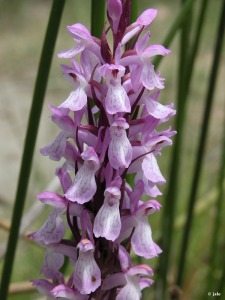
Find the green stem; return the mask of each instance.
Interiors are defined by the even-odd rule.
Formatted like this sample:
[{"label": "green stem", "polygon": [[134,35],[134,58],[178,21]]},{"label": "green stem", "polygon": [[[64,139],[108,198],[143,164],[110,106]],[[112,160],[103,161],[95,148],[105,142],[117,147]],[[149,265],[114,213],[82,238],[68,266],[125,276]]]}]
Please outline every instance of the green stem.
[{"label": "green stem", "polygon": [[[182,28],[180,40],[180,54],[179,58],[178,81],[177,108],[177,113],[175,121],[175,127],[178,132],[175,139],[173,151],[170,176],[169,178],[168,191],[166,197],[167,201],[165,201],[163,214],[162,221],[162,230],[163,234],[161,244],[162,248],[166,251],[160,256],[159,265],[159,272],[158,270],[159,277],[157,283],[157,294],[156,292],[157,299],[163,300],[166,296],[167,282],[167,274],[169,266],[169,262],[171,249],[175,210],[177,194],[178,176],[181,157],[182,133],[184,125],[185,115],[186,94],[187,68],[188,67],[187,63],[188,51],[187,52],[189,41],[189,20],[188,18],[192,10],[189,10],[187,15],[183,20],[182,24]],[[187,1],[182,0],[182,6],[184,7]]]},{"label": "green stem", "polygon": [[198,17],[198,22],[196,27],[194,41],[189,58],[188,63],[187,75],[186,90],[187,91],[186,96],[187,97],[189,90],[190,85],[192,77],[193,69],[199,46],[200,42],[201,32],[202,34],[203,25],[205,17],[208,4],[208,0],[202,0],[202,1],[200,9],[200,13]]},{"label": "green stem", "polygon": [[223,295],[225,287],[224,283],[225,281],[225,260],[224,258],[223,268],[222,275],[219,282],[218,283],[218,289],[215,290],[222,294]]},{"label": "green stem", "polygon": [[225,0],[223,2],[223,3],[217,36],[212,67],[209,81],[208,90],[206,97],[204,113],[201,132],[200,137],[195,165],[193,178],[189,200],[187,217],[184,232],[180,254],[178,273],[176,282],[178,286],[181,286],[183,282],[185,264],[189,241],[190,232],[193,218],[193,211],[196,200],[197,193],[200,177],[205,148],[208,130],[212,104],[216,84],[216,80],[219,66],[223,43],[224,28],[225,10]]},{"label": "green stem", "polygon": [[105,21],[105,5],[106,1],[104,0],[92,0],[91,13],[91,32],[93,36],[101,38],[99,37],[101,37]]},{"label": "green stem", "polygon": [[130,23],[131,23],[135,22],[138,17],[138,2],[140,1],[136,0],[132,0],[131,8]]},{"label": "green stem", "polygon": [[163,229],[162,244],[163,249],[166,249],[165,253],[160,257],[159,276],[158,284],[159,288],[157,292],[160,295],[158,299],[163,299],[165,295],[167,283],[167,274],[169,266],[170,255],[172,242],[172,238],[174,227],[174,219],[177,196],[177,188],[179,168],[181,157],[182,134],[185,121],[185,109],[190,86],[191,79],[193,68],[200,42],[200,38],[202,31],[204,18],[208,0],[203,0],[200,10],[197,27],[195,34],[193,46],[189,57],[187,51],[189,32],[190,34],[189,22],[185,22],[183,25],[182,32],[180,49],[181,51],[180,55],[179,72],[178,100],[177,107],[177,115],[175,127],[177,129],[178,133],[175,139],[174,147],[172,157],[170,179],[166,199],[174,199],[171,201],[166,201],[164,205],[163,223],[162,225]]},{"label": "green stem", "polygon": [[[169,47],[175,36],[177,31],[179,30],[185,20],[187,14],[189,13],[194,2],[194,0],[187,0],[180,11],[175,20],[171,26],[162,44],[166,47]],[[155,69],[157,69],[160,63],[162,58],[161,56],[157,56],[153,61],[153,65],[155,66]]]},{"label": "green stem", "polygon": [[[214,217],[214,222],[210,252],[210,266],[208,275],[207,288],[210,291],[216,288],[215,278],[214,276],[216,268],[217,258],[217,252],[219,241],[219,237],[222,220],[222,207],[224,196],[223,198],[224,194],[223,182],[225,175],[225,115],[224,118],[224,124],[223,129],[224,127],[223,136],[223,141],[221,157],[220,169],[219,173],[218,182],[218,195],[216,205],[216,213]],[[220,290],[217,291],[220,292]]]},{"label": "green stem", "polygon": [[53,3],[48,25],[45,38],[37,77],[34,92],[32,105],[30,113],[27,131],[25,141],[23,154],[17,190],[13,212],[12,223],[8,243],[6,256],[4,264],[1,283],[0,296],[0,300],[6,300],[12,271],[17,243],[21,219],[25,202],[28,184],[29,182],[31,168],[35,144],[44,97],[47,84],[50,67],[55,44],[62,13],[65,1],[63,0],[55,0]]}]

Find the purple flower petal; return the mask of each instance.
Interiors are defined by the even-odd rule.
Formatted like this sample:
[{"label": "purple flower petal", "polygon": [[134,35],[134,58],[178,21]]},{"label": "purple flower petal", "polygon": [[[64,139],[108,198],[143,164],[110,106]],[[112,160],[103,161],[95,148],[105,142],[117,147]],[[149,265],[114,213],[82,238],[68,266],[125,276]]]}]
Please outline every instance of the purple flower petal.
[{"label": "purple flower petal", "polygon": [[127,299],[132,300],[140,300],[141,298],[141,290],[140,290],[138,278],[130,278],[126,285],[121,289],[116,298],[116,300],[123,300]]},{"label": "purple flower petal", "polygon": [[49,156],[50,159],[55,161],[59,161],[62,157],[64,154],[66,148],[66,144],[68,136],[68,134],[64,132],[60,131],[54,141],[47,145],[42,148],[41,147],[40,153],[45,156]]},{"label": "purple flower petal", "polygon": [[69,59],[74,57],[85,49],[85,45],[82,43],[77,44],[75,47],[74,47],[68,50],[62,51],[59,53],[58,52],[58,57],[61,58]]},{"label": "purple flower petal", "polygon": [[113,21],[115,21],[119,19],[122,13],[122,5],[121,0],[108,0],[107,3],[107,7],[108,13],[110,17]]},{"label": "purple flower petal", "polygon": [[175,115],[175,110],[174,110],[155,101],[150,97],[146,97],[145,100],[147,110],[150,115],[157,119],[167,118],[167,117]]},{"label": "purple flower petal", "polygon": [[43,193],[36,195],[37,199],[38,199],[42,202],[48,205],[52,206],[56,208],[60,208],[63,209],[65,208],[67,203],[65,199],[61,196],[60,195],[53,192],[43,192]]},{"label": "purple flower petal", "polygon": [[149,26],[155,18],[157,14],[157,10],[155,9],[148,9],[144,11],[138,18],[136,22],[144,26]]},{"label": "purple flower petal", "polygon": [[97,237],[104,237],[109,240],[115,241],[115,239],[119,236],[121,228],[121,222],[119,208],[119,202],[121,195],[120,191],[118,188],[114,187],[115,188],[109,188],[107,189],[108,193],[105,198],[104,203],[98,212],[95,218],[93,232],[94,230],[94,235]]},{"label": "purple flower petal", "polygon": [[45,277],[49,279],[55,279],[59,277],[59,273],[58,270],[63,266],[64,262],[64,255],[60,253],[54,252],[55,251],[51,249],[47,249],[41,269],[41,273],[44,274]]},{"label": "purple flower petal", "polygon": [[146,264],[140,264],[138,265],[132,266],[127,272],[128,275],[134,277],[132,276],[138,275],[142,275],[153,276],[153,270]]},{"label": "purple flower petal", "polygon": [[53,243],[59,243],[63,237],[65,232],[63,220],[58,215],[57,211],[54,208],[50,214],[48,218],[41,228],[37,231],[28,235],[28,237],[46,245]]},{"label": "purple flower petal", "polygon": [[80,250],[78,259],[75,265],[74,276],[74,284],[76,288],[80,291],[80,293],[85,295],[89,294],[94,291],[100,286],[101,282],[101,273],[99,268],[96,262],[95,262],[93,250],[93,244],[91,248],[90,245],[89,247],[90,241],[86,240],[82,240],[78,245],[78,247]]},{"label": "purple flower petal", "polygon": [[78,111],[80,110],[86,105],[87,101],[87,96],[83,88],[82,87],[78,87],[77,89],[71,92],[69,96],[59,107],[60,108],[67,108],[73,111]]},{"label": "purple flower petal", "polygon": [[151,45],[144,50],[143,50],[142,54],[142,58],[144,59],[146,58],[150,58],[156,55],[160,55],[165,56],[170,54],[172,52],[164,47],[165,46],[155,44],[153,45]]},{"label": "purple flower petal", "polygon": [[88,298],[88,296],[82,295],[76,290],[73,289],[63,284],[57,286],[51,291],[51,295],[58,299],[59,298],[65,298],[69,300],[87,300]]},{"label": "purple flower petal", "polygon": [[105,100],[106,111],[110,114],[115,114],[119,112],[130,112],[131,110],[130,101],[128,97],[124,88],[119,84],[113,85],[111,84],[108,89],[108,91]]},{"label": "purple flower petal", "polygon": [[145,63],[142,71],[141,80],[144,86],[145,87],[149,90],[153,90],[156,86],[159,89],[163,89],[164,87],[164,85],[161,78],[157,75],[156,74],[154,70],[154,66],[150,63]]},{"label": "purple flower petal", "polygon": [[38,291],[42,294],[47,295],[45,296],[50,296],[51,294],[50,295],[51,290],[55,287],[55,284],[44,279],[36,279],[38,280],[33,280],[31,281],[32,283]]},{"label": "purple flower petal", "polygon": [[91,200],[95,193],[97,188],[95,178],[95,174],[99,167],[99,161],[97,155],[94,150],[94,149],[90,147],[82,153],[82,158],[85,160],[83,166],[80,168],[75,177],[73,185],[69,188],[65,195],[67,199],[68,199],[73,202],[78,202],[76,203],[82,204]]},{"label": "purple flower petal", "polygon": [[133,250],[137,255],[145,257],[147,259],[157,256],[163,251],[153,242],[152,237],[152,233],[150,225],[149,225],[147,217],[139,217],[138,220],[138,224],[135,228],[134,232],[131,239],[131,242]]},{"label": "purple flower petal", "polygon": [[126,280],[125,275],[124,273],[115,273],[105,278],[102,284],[102,290],[109,290],[115,287],[124,285],[126,284]]},{"label": "purple flower petal", "polygon": [[145,177],[149,180],[154,183],[162,184],[166,182],[165,178],[162,175],[158,166],[157,161],[153,153],[149,153],[151,154],[147,154],[144,159],[142,165],[142,167]]},{"label": "purple flower petal", "polygon": [[126,122],[125,119],[121,118],[114,122],[111,126],[110,130],[112,139],[109,145],[108,152],[109,161],[111,165],[114,169],[118,169],[121,167],[125,167],[125,168],[129,167],[130,164],[132,159],[132,147],[127,137],[126,130],[129,126]]},{"label": "purple flower petal", "polygon": [[93,39],[89,31],[84,25],[80,23],[78,23],[71,25],[67,26],[67,29],[68,31],[76,41],[80,41],[84,40],[89,41],[93,41]]}]

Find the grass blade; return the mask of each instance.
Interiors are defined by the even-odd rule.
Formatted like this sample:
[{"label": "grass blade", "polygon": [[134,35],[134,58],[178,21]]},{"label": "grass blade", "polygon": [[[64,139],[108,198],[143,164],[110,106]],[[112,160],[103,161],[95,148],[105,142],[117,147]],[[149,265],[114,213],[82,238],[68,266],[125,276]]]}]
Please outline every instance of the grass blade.
[{"label": "grass blade", "polygon": [[189,54],[187,51],[189,41],[188,36],[190,34],[189,21],[184,24],[181,37],[180,48],[179,77],[177,108],[177,113],[175,127],[178,132],[175,138],[174,147],[173,149],[168,188],[166,199],[174,199],[171,201],[166,201],[164,205],[164,209],[162,229],[163,234],[162,241],[162,248],[167,250],[160,258],[159,273],[159,286],[158,291],[159,295],[159,299],[163,299],[165,295],[167,276],[169,265],[170,254],[172,242],[172,238],[174,226],[175,209],[176,205],[178,180],[182,140],[182,133],[185,121],[185,109],[190,86],[191,78],[193,72],[193,68],[200,42],[201,33],[202,33],[204,19],[208,0],[203,0],[201,6],[196,29],[193,46]]},{"label": "grass blade", "polygon": [[132,0],[131,8],[130,23],[131,23],[135,22],[138,17],[138,2],[140,1],[136,0]]},{"label": "grass blade", "polygon": [[194,40],[192,49],[191,50],[191,51],[188,62],[187,76],[186,89],[187,91],[186,98],[189,91],[189,89],[192,77],[193,69],[199,46],[200,42],[201,32],[202,34],[203,25],[209,0],[202,0],[202,2],[200,8],[200,12],[198,18],[198,22],[196,27]]},{"label": "grass blade", "polygon": [[[185,20],[187,14],[190,12],[191,8],[195,1],[193,0],[187,0],[180,11],[175,20],[171,26],[163,42],[162,43],[163,46],[168,47],[171,43],[176,35],[177,31],[181,28],[182,25]],[[157,69],[161,61],[162,57],[163,56],[158,56],[153,60],[153,64],[155,67],[155,69]]]},{"label": "grass blade", "polygon": [[217,251],[219,243],[219,238],[222,220],[222,210],[224,195],[224,191],[223,182],[225,175],[225,115],[224,118],[224,122],[223,141],[221,155],[220,168],[218,180],[218,195],[216,205],[216,212],[214,218],[214,224],[213,228],[211,245],[210,250],[210,265],[207,284],[207,290],[212,291],[212,290],[220,292],[220,290],[217,290],[217,283],[214,281],[217,281],[214,275],[215,275],[215,271],[217,266],[217,263],[218,251]]},{"label": "grass blade", "polygon": [[182,243],[181,247],[177,279],[176,282],[178,286],[182,285],[184,277],[184,273],[185,263],[187,253],[190,234],[193,217],[193,211],[196,200],[197,193],[201,171],[205,148],[208,131],[209,126],[209,122],[212,109],[213,98],[215,89],[217,76],[223,43],[224,28],[225,10],[225,0],[224,0],[220,18],[215,47],[214,54],[213,62],[210,75],[208,89],[206,97],[205,106],[201,130],[200,138],[198,146],[193,178],[189,200],[188,205],[188,211],[187,216]]},{"label": "grass blade", "polygon": [[93,36],[100,38],[102,34],[103,28],[105,21],[105,5],[106,1],[104,0],[92,0],[91,13],[91,32]]},{"label": "grass blade", "polygon": [[[165,299],[166,295],[167,281],[167,274],[169,266],[169,262],[175,216],[175,210],[177,194],[178,178],[179,168],[181,157],[182,133],[184,125],[185,116],[186,98],[186,88],[188,60],[188,49],[190,29],[189,26],[189,18],[191,14],[191,8],[184,17],[182,22],[180,42],[180,52],[178,70],[178,83],[177,106],[177,113],[175,121],[175,127],[178,132],[174,142],[171,166],[168,187],[168,191],[165,198],[169,200],[164,202],[164,207],[162,221],[162,230],[163,234],[161,243],[161,247],[166,251],[160,256],[159,263],[159,276],[157,284],[157,290],[156,294],[158,299]],[[184,7],[187,1],[182,0],[182,7]]]},{"label": "grass blade", "polygon": [[0,300],[6,300],[13,266],[19,231],[21,219],[23,211],[29,180],[35,144],[39,123],[48,77],[54,48],[65,0],[55,0],[53,3],[48,25],[45,37],[44,44],[41,56],[38,73],[35,86],[32,104],[25,141],[21,166],[13,213],[11,229],[9,237],[6,256],[3,269],[0,293]]}]

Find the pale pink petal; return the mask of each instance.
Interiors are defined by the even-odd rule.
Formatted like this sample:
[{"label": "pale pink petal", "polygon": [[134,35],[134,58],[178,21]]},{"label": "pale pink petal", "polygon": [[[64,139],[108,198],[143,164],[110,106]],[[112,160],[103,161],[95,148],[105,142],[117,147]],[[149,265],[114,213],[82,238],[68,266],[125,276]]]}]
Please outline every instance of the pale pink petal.
[{"label": "pale pink petal", "polygon": [[53,249],[56,252],[64,255],[65,256],[69,257],[71,261],[75,264],[75,263],[77,259],[77,252],[75,247],[73,246],[72,246],[61,244],[57,243],[59,244],[54,244],[48,245],[49,249]]},{"label": "pale pink petal", "polygon": [[153,44],[155,45],[151,45],[144,50],[141,55],[143,59],[148,58],[150,58],[154,56],[159,55],[165,56],[171,53],[172,52],[161,45]]},{"label": "pale pink petal", "polygon": [[41,273],[44,274],[45,277],[49,279],[54,279],[60,276],[58,270],[63,266],[64,262],[64,255],[60,253],[54,252],[55,251],[51,249],[47,249],[41,269]]},{"label": "pale pink petal", "polygon": [[77,44],[75,47],[74,47],[68,50],[62,51],[58,54],[58,57],[61,58],[69,59],[72,58],[81,52],[85,49],[85,45],[82,43]]},{"label": "pale pink petal", "polygon": [[158,201],[154,200],[149,200],[145,202],[144,202],[140,205],[138,207],[135,214],[138,215],[147,216],[151,214],[155,213],[155,212],[160,210],[162,206],[161,205]]},{"label": "pale pink petal", "polygon": [[42,294],[47,295],[45,296],[50,296],[50,293],[52,289],[56,286],[56,284],[48,281],[49,280],[43,279],[36,279],[38,280],[33,280],[31,281],[32,283],[38,291],[39,292]]},{"label": "pale pink petal", "polygon": [[72,181],[70,176],[68,172],[62,168],[57,168],[56,170],[56,174],[58,177],[60,181],[61,185],[63,189],[64,194],[66,193],[69,188],[72,184]]},{"label": "pale pink petal", "polygon": [[166,182],[165,178],[162,175],[157,163],[157,161],[153,153],[149,153],[151,154],[147,154],[144,159],[142,165],[142,169],[146,178],[152,182],[155,183],[162,184]]},{"label": "pale pink petal", "polygon": [[[84,73],[84,77],[88,83],[91,78],[91,76],[94,69],[100,62],[96,55],[87,50],[84,50],[81,55],[80,58],[81,63]],[[102,77],[98,74],[100,73],[96,71],[94,73],[93,79],[97,81],[98,82],[100,82],[101,78]]]},{"label": "pale pink petal", "polygon": [[[119,202],[121,195],[120,191],[118,188],[114,187],[113,189],[108,188],[107,190],[110,190],[111,194],[107,195],[106,196],[104,202],[104,203],[98,212],[95,218],[93,231],[95,236],[98,237],[104,237],[108,240],[116,241],[114,240],[119,236],[121,228],[121,221],[119,209]],[[116,193],[113,191],[116,190]]]},{"label": "pale pink petal", "polygon": [[157,119],[166,118],[174,115],[176,111],[168,107],[161,104],[160,103],[153,100],[149,97],[148,99],[146,96],[146,106],[148,113]]},{"label": "pale pink petal", "polygon": [[141,78],[143,70],[143,66],[142,64],[138,64],[136,65],[132,65],[130,66],[131,74],[131,78],[132,86],[134,91],[137,92],[141,85]]},{"label": "pale pink petal", "polygon": [[129,167],[130,164],[132,159],[132,147],[128,138],[127,139],[126,129],[130,126],[124,121],[126,120],[122,118],[119,120],[114,122],[110,128],[111,136],[112,139],[109,145],[108,151],[108,155],[111,166],[115,169],[119,169],[121,167],[125,167],[125,168]]},{"label": "pale pink petal", "polygon": [[113,288],[118,286],[122,286],[126,284],[126,280],[125,275],[124,273],[114,273],[105,278],[102,284],[102,290],[109,290]]},{"label": "pale pink petal", "polygon": [[141,290],[143,290],[143,289],[148,287],[154,284],[154,280],[153,280],[149,278],[141,278],[139,281],[139,285]]},{"label": "pale pink petal", "polygon": [[107,94],[105,100],[106,111],[110,114],[114,114],[120,112],[130,112],[131,110],[130,101],[128,97],[124,88],[119,84],[115,85],[111,85],[109,86]]},{"label": "pale pink petal", "polygon": [[117,65],[121,65],[120,62],[120,61],[122,54],[122,49],[123,51],[121,44],[122,43],[119,43],[115,52],[115,58],[114,58],[116,66]]},{"label": "pale pink petal", "polygon": [[101,273],[99,268],[96,262],[95,261],[94,256],[93,249],[88,249],[91,247],[89,247],[85,251],[83,246],[79,247],[80,242],[77,247],[80,248],[79,256],[77,261],[75,265],[74,276],[74,283],[75,287],[79,290],[81,294],[89,294],[94,291],[100,286],[101,282]]},{"label": "pale pink petal", "polygon": [[64,107],[62,108],[67,108],[73,111],[78,111],[80,110],[86,105],[87,101],[87,96],[83,88],[82,87],[78,87],[77,89],[71,92],[69,96],[59,107],[59,108]]},{"label": "pale pink petal", "polygon": [[54,209],[50,214],[48,218],[41,228],[38,231],[28,234],[28,237],[46,245],[54,243],[59,243],[63,237],[65,232],[63,220],[58,215],[57,211]]},{"label": "pale pink petal", "polygon": [[153,276],[153,270],[146,264],[140,264],[138,265],[137,265],[130,267],[128,271],[127,270],[127,275],[132,276],[132,277],[136,275],[142,275]]},{"label": "pale pink petal", "polygon": [[60,196],[60,195],[53,192],[43,192],[43,193],[36,195],[37,199],[38,199],[42,202],[48,205],[52,206],[56,208],[60,208],[63,209],[65,208],[67,203],[64,197]]},{"label": "pale pink petal", "polygon": [[65,195],[67,199],[68,199],[73,202],[76,202],[82,204],[91,200],[95,193],[97,189],[95,178],[95,172],[91,171],[85,163],[79,170],[76,175],[75,178],[73,185],[69,188]]},{"label": "pale pink petal", "polygon": [[135,177],[135,183],[136,183],[140,180],[142,180],[144,184],[144,193],[149,196],[152,197],[156,197],[162,195],[162,194],[155,184],[154,183],[150,181],[144,176],[143,171],[139,171]]},{"label": "pale pink petal", "polygon": [[73,202],[78,202],[76,203],[82,204],[91,200],[95,193],[96,193],[97,187],[95,179],[95,174],[99,167],[99,162],[98,157],[93,148],[89,147],[88,149],[83,152],[81,156],[85,160],[83,165],[78,171],[75,177],[73,184],[68,190],[65,195],[67,199],[68,199]]},{"label": "pale pink petal", "polygon": [[157,10],[155,9],[148,9],[144,11],[138,18],[136,22],[139,24],[140,24],[144,26],[149,26],[155,18],[157,14]]},{"label": "pale pink petal", "polygon": [[160,77],[157,75],[156,74],[154,70],[154,66],[149,62],[150,63],[145,63],[143,69],[141,77],[141,80],[143,84],[148,90],[152,90],[156,87],[159,89],[163,89],[164,87],[164,85]]},{"label": "pale pink petal", "polygon": [[89,31],[84,25],[80,23],[78,23],[71,25],[67,26],[67,29],[68,31],[76,41],[86,40],[87,41],[93,41],[93,39]]},{"label": "pale pink petal", "polygon": [[131,216],[122,216],[121,219],[122,225],[120,234],[116,241],[116,242],[120,243],[131,235],[132,231],[135,226],[137,226],[137,221],[135,216],[133,215],[129,215]]},{"label": "pale pink petal", "polygon": [[144,51],[149,40],[150,34],[150,32],[147,32],[144,36],[139,39],[136,44],[135,47],[136,50],[138,55],[141,55],[143,51]]},{"label": "pale pink petal", "polygon": [[116,298],[116,300],[140,300],[141,298],[141,293],[139,285],[138,280],[136,277],[135,279],[128,281],[126,285],[121,289]]},{"label": "pale pink petal", "polygon": [[141,198],[142,194],[143,196],[144,188],[144,184],[143,180],[137,180],[139,181],[135,182],[135,185],[131,193],[130,194],[130,200],[131,212],[134,212],[135,208],[136,209],[138,202]]},{"label": "pale pink petal", "polygon": [[153,257],[157,256],[163,251],[153,242],[152,237],[152,232],[147,217],[139,217],[138,220],[138,224],[135,228],[134,232],[131,239],[131,242],[133,250],[137,255],[145,257],[147,259],[153,258]]},{"label": "pale pink petal", "polygon": [[51,293],[55,298],[59,299],[64,298],[70,300],[87,300],[88,298],[88,296],[82,295],[76,290],[72,289],[69,287],[63,284],[56,286],[51,292]]},{"label": "pale pink petal", "polygon": [[66,147],[67,137],[68,139],[68,133],[67,133],[60,131],[58,135],[56,136],[55,140],[50,143],[42,148],[40,149],[40,153],[45,156],[49,156],[50,159],[55,161],[59,161],[62,157],[64,154]]},{"label": "pale pink petal", "polygon": [[118,257],[120,262],[120,266],[121,266],[123,272],[125,272],[129,269],[132,264],[131,260],[130,255],[125,248],[121,245],[119,245],[119,250]]},{"label": "pale pink petal", "polygon": [[133,23],[135,24],[130,25],[127,30],[126,30],[124,35],[121,41],[121,45],[123,46],[124,45],[138,33],[140,29],[140,25],[137,23]]}]

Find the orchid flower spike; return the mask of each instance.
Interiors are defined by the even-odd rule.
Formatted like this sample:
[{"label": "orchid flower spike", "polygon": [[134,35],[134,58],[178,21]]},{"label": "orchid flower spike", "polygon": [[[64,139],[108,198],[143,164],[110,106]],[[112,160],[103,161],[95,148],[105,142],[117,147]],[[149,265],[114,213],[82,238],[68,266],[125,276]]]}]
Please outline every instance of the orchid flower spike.
[{"label": "orchid flower spike", "polygon": [[[167,56],[171,51],[159,44],[150,44],[150,26],[157,14],[157,9],[146,9],[133,24],[129,24],[132,0],[107,0],[107,15],[109,27],[104,26],[101,39],[92,36],[88,28],[79,23],[66,27],[75,44],[73,48],[59,53],[58,57],[69,60],[68,64],[62,64],[63,75],[72,83],[72,90],[69,95],[58,107],[50,106],[52,120],[60,129],[55,139],[41,149],[41,154],[61,163],[55,171],[61,186],[61,192],[46,191],[37,195],[37,199],[53,209],[40,229],[27,235],[46,249],[40,272],[44,278],[31,281],[37,290],[50,299],[93,300],[97,299],[112,300],[141,300],[143,288],[151,288],[153,271],[148,264],[136,264],[131,253],[149,260],[162,252],[161,248],[154,241],[154,228],[150,226],[152,214],[160,210],[161,205],[155,198],[162,194],[158,188],[167,181],[161,172],[158,160],[163,148],[172,144],[171,138],[176,132],[170,128],[162,130],[157,126],[165,123],[176,113],[171,103],[165,105],[160,103],[160,91],[165,87],[164,80],[154,67],[152,58],[156,55]],[[62,268],[65,263],[66,257],[71,266],[69,277],[64,277]],[[108,44],[108,35],[111,30],[113,45]]]}]

